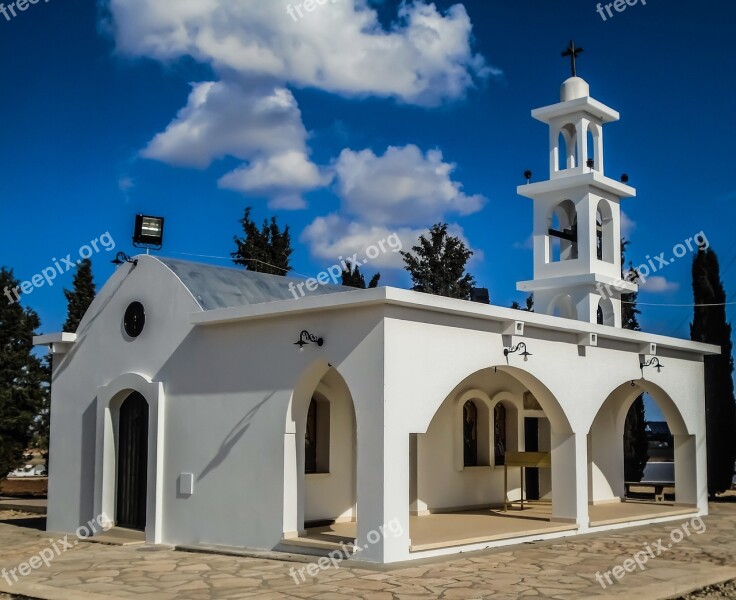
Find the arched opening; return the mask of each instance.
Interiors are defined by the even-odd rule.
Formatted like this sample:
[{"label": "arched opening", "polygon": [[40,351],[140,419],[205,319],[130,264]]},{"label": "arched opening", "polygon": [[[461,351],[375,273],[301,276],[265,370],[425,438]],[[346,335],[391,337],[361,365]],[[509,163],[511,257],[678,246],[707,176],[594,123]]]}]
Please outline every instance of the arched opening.
[{"label": "arched opening", "polygon": [[[411,434],[410,457],[412,480],[410,487],[410,535],[413,551],[438,543],[431,538],[430,528],[423,525],[422,517],[432,515],[433,523],[443,522],[459,539],[488,537],[499,540],[499,534],[513,538],[552,522],[554,511],[574,511],[565,495],[569,490],[564,484],[559,489],[558,507],[555,502],[550,457],[556,451],[560,470],[569,469],[573,450],[565,441],[573,436],[561,407],[550,391],[526,371],[504,365],[481,370],[467,377],[446,396],[423,433]],[[468,523],[473,523],[473,531],[464,531]],[[448,540],[441,540],[449,545],[458,545]],[[534,491],[528,485],[534,480]],[[453,521],[459,514],[464,518]],[[562,518],[569,522],[569,515]]]},{"label": "arched opening", "polygon": [[609,202],[602,199],[598,204],[596,212],[596,225],[597,259],[610,263],[614,263],[615,251],[615,246],[613,228],[613,214],[611,206]]},{"label": "arched opening", "polygon": [[322,473],[329,473],[330,455],[330,402],[320,396],[315,395],[310,402],[307,416],[305,436],[305,474]]},{"label": "arched opening", "polygon": [[601,325],[615,326],[615,313],[613,303],[610,298],[600,298],[597,313],[597,323]]},{"label": "arched opening", "polygon": [[548,218],[548,262],[556,262],[570,260],[578,259],[578,235],[577,212],[574,203],[570,200],[565,200],[553,208]]},{"label": "arched opening", "polygon": [[479,465],[478,458],[478,410],[475,403],[470,399],[463,405],[463,455],[464,459],[463,463],[465,467],[474,467]]},{"label": "arched opening", "polygon": [[145,531],[146,525],[148,458],[149,407],[145,398],[138,392],[132,392],[120,405],[118,416],[116,498],[116,524],[120,527]]},{"label": "arched opening", "polygon": [[[653,518],[696,507],[698,494],[696,478],[695,436],[691,435],[673,399],[662,388],[642,379],[622,384],[608,396],[592,423],[588,437],[588,479],[591,525],[602,524],[610,519],[610,513],[617,513],[622,518],[632,520]],[[633,440],[631,434],[626,435],[626,427],[646,418],[638,404],[643,393],[648,393],[664,415],[668,429],[672,432],[675,446],[672,463],[659,462],[657,467],[651,470],[655,475],[648,478],[646,474],[653,462],[646,462],[641,482],[627,479],[627,474],[633,478],[635,469],[627,468],[627,456],[631,459]],[[642,426],[638,435],[646,434]]]},{"label": "arched opening", "polygon": [[577,319],[577,310],[572,298],[569,294],[557,296],[551,303],[550,308],[547,314],[568,319]]},{"label": "arched opening", "polygon": [[578,163],[578,141],[577,130],[574,124],[569,123],[561,127],[558,142],[558,160],[559,170],[574,169]]},{"label": "arched opening", "polygon": [[295,388],[286,425],[285,445],[284,532],[289,538],[312,528],[344,523],[353,528],[357,517],[357,439],[356,420],[352,397],[345,381],[336,369],[320,363],[309,370]]},{"label": "arched opening", "polygon": [[507,427],[506,408],[500,401],[494,408],[494,464],[497,466],[503,466],[504,464],[507,445]]}]

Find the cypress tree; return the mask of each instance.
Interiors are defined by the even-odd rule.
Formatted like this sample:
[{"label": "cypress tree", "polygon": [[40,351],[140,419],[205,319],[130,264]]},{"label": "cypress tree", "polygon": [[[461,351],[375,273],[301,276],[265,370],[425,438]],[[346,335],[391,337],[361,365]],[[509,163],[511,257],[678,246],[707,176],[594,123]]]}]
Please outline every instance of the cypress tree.
[{"label": "cypress tree", "polygon": [[727,322],[725,305],[726,296],[720,277],[719,261],[716,254],[711,248],[701,247],[694,258],[692,269],[694,300],[694,318],[691,324],[691,340],[712,344],[721,347],[721,355],[704,357],[706,426],[708,475],[708,491],[712,497],[731,488],[736,457],[736,411],[734,399],[732,343],[731,338],[731,324]]},{"label": "cypress tree", "polygon": [[244,233],[243,237],[234,236],[236,251],[231,254],[234,263],[243,266],[248,270],[284,276],[291,270],[290,259],[292,252],[290,232],[288,225],[282,230],[273,216],[270,221],[265,219],[260,230],[251,217],[251,207],[247,207],[240,222]]},{"label": "cypress tree", "polygon": [[401,252],[403,258],[414,285],[412,290],[443,296],[468,300],[474,283],[473,276],[465,272],[467,262],[473,253],[459,238],[448,235],[448,224],[438,223],[430,229],[428,238],[421,234],[418,245],[412,246],[412,252]]},{"label": "cypress tree", "polygon": [[90,259],[85,259],[77,266],[73,280],[73,286],[72,290],[64,290],[68,306],[66,321],[63,326],[63,331],[68,332],[76,332],[83,317],[96,295],[96,291],[92,271],[92,264]]},{"label": "cypress tree", "polygon": [[[33,353],[32,339],[40,323],[38,315],[29,308],[24,309],[18,302],[9,302],[3,298],[0,302],[0,480],[23,463],[22,458],[32,439],[35,421],[42,409],[47,392],[49,375],[42,363]],[[12,271],[2,267],[0,271],[0,290],[16,288],[19,284]]]},{"label": "cypress tree", "polygon": [[376,273],[371,279],[368,285],[366,287],[365,277],[360,271],[358,265],[354,265],[350,262],[342,272],[342,285],[362,289],[371,288],[376,288],[381,277],[380,273]]},{"label": "cypress tree", "polygon": [[[627,413],[624,429],[624,477],[626,481],[641,481],[649,457],[648,452],[648,437],[646,431],[646,418],[643,394],[637,397]],[[622,294],[622,328],[637,331],[641,330],[637,316],[641,314],[636,305],[639,293]],[[629,262],[628,272],[624,272],[625,258],[625,252],[629,242],[622,238],[621,244],[622,262],[622,279],[633,281],[637,279],[638,275]]]}]

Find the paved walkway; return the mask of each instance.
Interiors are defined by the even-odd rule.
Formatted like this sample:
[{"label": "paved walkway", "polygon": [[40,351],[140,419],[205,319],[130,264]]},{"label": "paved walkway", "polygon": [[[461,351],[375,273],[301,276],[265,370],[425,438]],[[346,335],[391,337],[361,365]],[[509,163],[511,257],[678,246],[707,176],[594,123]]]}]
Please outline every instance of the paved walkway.
[{"label": "paved walkway", "polygon": [[[142,546],[109,546],[82,541],[53,559],[48,567],[42,565],[11,586],[0,576],[0,596],[4,592],[49,600],[98,600],[103,598],[176,599],[199,600],[249,598],[268,600],[281,598],[333,600],[394,600],[430,598],[469,600],[482,598],[505,599],[524,597],[571,599],[634,598],[645,600],[681,596],[710,584],[736,578],[736,502],[711,504],[712,514],[704,520],[707,529],[698,535],[694,524],[683,521],[533,544],[388,569],[357,567],[348,563],[320,571],[315,579],[305,574],[305,583],[296,584],[291,574],[312,564],[185,552]],[[0,512],[0,568],[11,569],[50,547],[49,535],[30,526],[39,526],[38,518],[24,518]],[[649,545],[655,558],[649,557],[644,572],[626,561]],[[604,589],[596,580],[596,571],[602,575],[618,565],[624,575],[618,583],[613,574],[609,575],[614,583]],[[683,523],[688,523],[691,536],[683,535]],[[682,534],[682,542],[671,542]],[[635,567],[628,574],[623,567]]]}]

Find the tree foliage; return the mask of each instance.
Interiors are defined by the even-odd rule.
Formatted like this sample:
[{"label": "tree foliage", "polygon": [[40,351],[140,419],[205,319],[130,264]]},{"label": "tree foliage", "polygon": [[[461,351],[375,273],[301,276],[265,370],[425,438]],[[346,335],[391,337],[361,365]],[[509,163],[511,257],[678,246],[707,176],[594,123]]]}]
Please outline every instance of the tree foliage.
[{"label": "tree foliage", "polygon": [[[22,464],[22,458],[32,439],[35,421],[43,406],[48,390],[49,373],[42,363],[33,353],[32,339],[40,323],[38,315],[30,309],[25,309],[17,302],[8,302],[3,299],[0,303],[0,478],[4,478],[10,472]],[[2,267],[0,271],[0,290],[16,288],[19,284],[12,271]]]},{"label": "tree foliage", "polygon": [[474,283],[473,276],[465,272],[467,262],[473,253],[459,238],[448,235],[448,224],[438,223],[431,228],[428,236],[420,235],[418,245],[413,246],[411,252],[401,252],[406,270],[410,273],[413,284],[412,290],[443,296],[468,300]]},{"label": "tree foliage", "polygon": [[694,299],[694,318],[691,324],[691,340],[715,345],[721,347],[721,355],[704,357],[707,455],[708,461],[708,488],[711,496],[730,489],[734,472],[734,463],[736,459],[736,411],[734,399],[732,342],[731,338],[732,328],[726,317],[726,295],[721,281],[718,257],[712,249],[701,247],[693,260],[692,272]]},{"label": "tree foliage", "polygon": [[525,301],[525,305],[523,308],[517,301],[513,301],[510,308],[527,312],[534,312],[534,298],[533,294],[529,294]]},{"label": "tree foliage", "polygon": [[[644,399],[643,395],[638,395],[627,414],[624,429],[624,476],[626,481],[639,481],[643,478],[644,470],[649,458],[648,449],[648,438],[646,430],[646,419]],[[622,328],[637,331],[641,330],[637,315],[641,314],[637,307],[638,292],[626,294],[622,294]],[[639,277],[630,262],[628,271],[624,271],[624,266],[626,262],[625,252],[629,242],[623,238],[621,242],[622,272],[622,279],[634,282]]]},{"label": "tree foliage", "polygon": [[84,259],[77,267],[73,279],[73,286],[72,290],[64,290],[64,294],[67,300],[67,319],[63,326],[63,331],[68,332],[76,332],[83,317],[96,295],[96,289],[93,279],[91,259]]},{"label": "tree foliage", "polygon": [[265,219],[260,229],[251,218],[251,207],[247,207],[240,222],[244,233],[243,237],[234,236],[236,251],[231,254],[234,263],[243,266],[248,270],[284,276],[291,270],[290,259],[292,252],[290,231],[288,225],[281,229],[274,216],[271,220]]},{"label": "tree foliage", "polygon": [[370,288],[371,289],[377,287],[381,276],[379,272],[375,274],[367,285],[363,274],[361,273],[357,264],[347,263],[347,269],[342,270],[342,285],[362,289]]}]

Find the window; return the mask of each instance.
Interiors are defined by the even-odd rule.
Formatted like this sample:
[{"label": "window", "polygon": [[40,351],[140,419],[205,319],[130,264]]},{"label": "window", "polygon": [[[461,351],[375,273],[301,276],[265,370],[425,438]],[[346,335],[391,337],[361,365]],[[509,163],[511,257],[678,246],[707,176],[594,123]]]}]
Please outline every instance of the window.
[{"label": "window", "polygon": [[317,473],[317,405],[314,399],[312,399],[309,406],[307,418],[305,438],[305,473]]},{"label": "window", "polygon": [[463,407],[463,448],[464,466],[469,467],[478,466],[478,413],[476,405],[473,401],[467,401]]},{"label": "window", "polygon": [[312,398],[309,406],[306,423],[305,438],[305,474],[324,473],[329,473],[330,420],[330,406],[328,401]]},{"label": "window", "polygon": [[495,464],[498,466],[505,464],[505,454],[507,446],[506,433],[506,408],[500,403],[494,407],[494,442]]},{"label": "window", "polygon": [[127,308],[124,315],[124,327],[126,334],[132,338],[136,338],[142,333],[145,323],[145,310],[142,304],[136,301],[131,303]]}]

